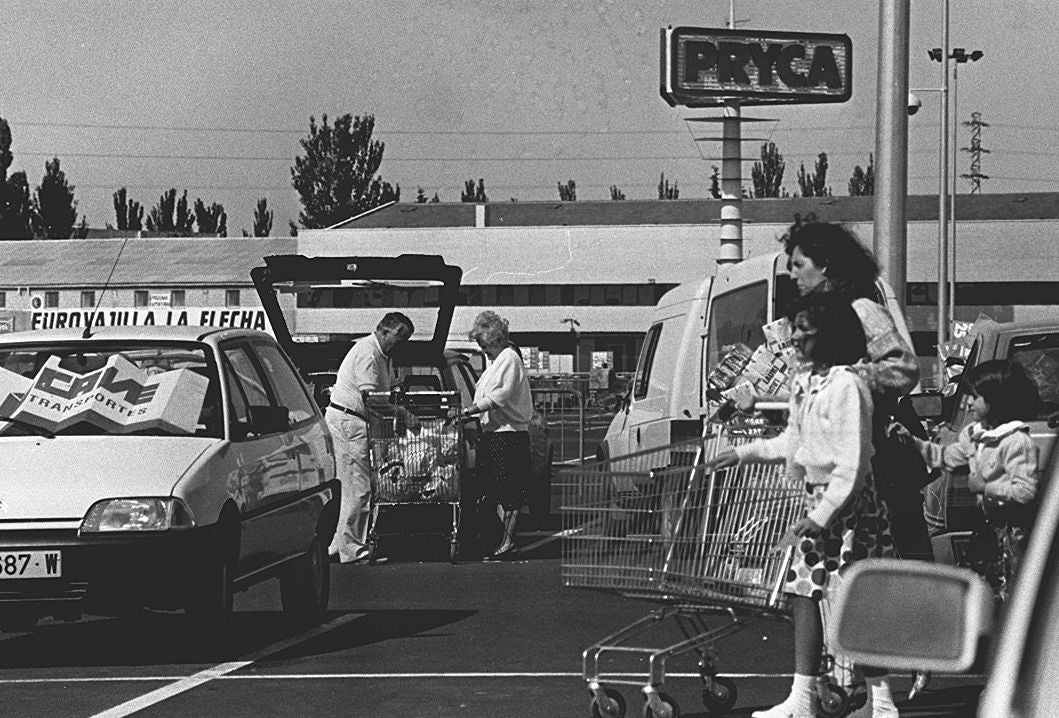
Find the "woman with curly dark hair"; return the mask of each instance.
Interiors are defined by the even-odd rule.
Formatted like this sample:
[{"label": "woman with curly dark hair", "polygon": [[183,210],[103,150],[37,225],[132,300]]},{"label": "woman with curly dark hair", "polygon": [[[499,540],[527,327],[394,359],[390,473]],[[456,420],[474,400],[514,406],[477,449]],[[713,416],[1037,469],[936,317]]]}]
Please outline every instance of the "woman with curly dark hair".
[{"label": "woman with curly dark hair", "polygon": [[889,439],[886,430],[897,412],[899,399],[915,387],[919,379],[919,365],[907,333],[900,330],[892,315],[880,302],[876,282],[880,269],[871,253],[846,229],[838,225],[813,221],[811,216],[808,221],[798,221],[784,239],[791,274],[801,296],[832,291],[848,300],[860,319],[867,341],[867,353],[854,367],[871,389],[875,408],[873,416],[873,443],[875,450],[872,469],[881,494],[890,508],[897,551],[902,557],[931,560],[933,556],[923,512],[922,483],[910,479],[910,469],[926,481],[926,467],[908,461],[917,459],[906,448]]}]

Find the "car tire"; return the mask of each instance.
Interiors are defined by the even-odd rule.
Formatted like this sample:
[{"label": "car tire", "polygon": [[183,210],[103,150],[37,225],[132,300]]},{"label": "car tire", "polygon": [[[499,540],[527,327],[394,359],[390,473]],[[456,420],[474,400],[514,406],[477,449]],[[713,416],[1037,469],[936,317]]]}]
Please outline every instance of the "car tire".
[{"label": "car tire", "polygon": [[292,564],[280,577],[281,602],[284,612],[295,622],[305,625],[312,625],[322,621],[326,613],[329,601],[330,585],[330,565],[327,548],[318,536],[314,536],[306,553],[295,560]]},{"label": "car tire", "polygon": [[234,599],[234,592],[232,582],[232,569],[230,561],[221,559],[210,566],[196,586],[186,611],[187,616],[193,624],[194,628],[203,632],[216,634],[225,632],[231,628]]},{"label": "car tire", "polygon": [[199,630],[207,633],[222,634],[231,628],[234,600],[234,592],[233,581],[235,569],[235,558],[238,554],[237,539],[224,539],[232,534],[222,529],[221,524],[216,528],[218,539],[212,543],[213,550],[209,552],[202,574],[194,584],[186,610],[186,614],[192,625],[193,630]]}]

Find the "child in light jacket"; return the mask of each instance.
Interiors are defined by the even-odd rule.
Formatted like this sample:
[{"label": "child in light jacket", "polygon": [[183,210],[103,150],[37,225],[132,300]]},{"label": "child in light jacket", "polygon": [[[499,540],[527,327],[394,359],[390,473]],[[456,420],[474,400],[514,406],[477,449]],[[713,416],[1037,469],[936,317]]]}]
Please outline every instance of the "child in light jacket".
[{"label": "child in light jacket", "polygon": [[986,566],[986,576],[994,585],[1001,600],[1007,597],[1024,550],[1036,502],[1038,482],[1038,449],[1024,420],[1036,417],[1041,405],[1037,388],[1020,364],[1007,360],[991,360],[971,368],[963,379],[970,387],[975,421],[964,428],[955,442],[943,445],[907,436],[905,440],[913,440],[930,468],[969,469],[967,488],[976,495],[990,526],[997,560]]}]

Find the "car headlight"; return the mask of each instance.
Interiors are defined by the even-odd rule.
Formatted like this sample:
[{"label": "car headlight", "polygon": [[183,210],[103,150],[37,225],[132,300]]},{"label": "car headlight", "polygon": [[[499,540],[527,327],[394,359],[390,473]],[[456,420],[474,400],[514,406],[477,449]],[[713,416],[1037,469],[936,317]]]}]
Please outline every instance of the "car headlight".
[{"label": "car headlight", "polygon": [[193,528],[196,524],[190,509],[180,499],[164,497],[146,497],[142,498],[116,498],[99,501],[92,506],[84,517],[80,528],[80,532],[151,531],[161,531]]}]

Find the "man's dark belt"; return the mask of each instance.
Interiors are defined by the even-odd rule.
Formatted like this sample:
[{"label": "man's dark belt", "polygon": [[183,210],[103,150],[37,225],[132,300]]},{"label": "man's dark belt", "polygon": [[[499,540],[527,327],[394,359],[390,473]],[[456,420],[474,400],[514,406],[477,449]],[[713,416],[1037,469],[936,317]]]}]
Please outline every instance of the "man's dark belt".
[{"label": "man's dark belt", "polygon": [[349,415],[354,416],[366,422],[367,422],[367,417],[362,413],[338,404],[332,401],[329,405],[330,407]]}]

